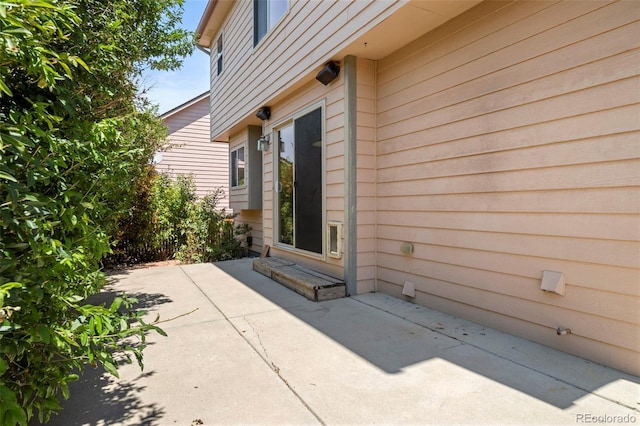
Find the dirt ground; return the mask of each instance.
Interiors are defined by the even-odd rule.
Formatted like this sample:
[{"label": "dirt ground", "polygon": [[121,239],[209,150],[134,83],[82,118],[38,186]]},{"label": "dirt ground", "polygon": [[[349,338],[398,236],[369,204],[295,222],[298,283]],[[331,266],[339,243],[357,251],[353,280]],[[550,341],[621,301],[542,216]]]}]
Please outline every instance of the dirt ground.
[{"label": "dirt ground", "polygon": [[153,262],[144,263],[133,265],[124,265],[111,268],[105,270],[106,273],[111,273],[120,271],[131,270],[143,269],[150,268],[168,266],[173,266],[182,264],[182,262],[178,260],[173,259],[169,260]]}]

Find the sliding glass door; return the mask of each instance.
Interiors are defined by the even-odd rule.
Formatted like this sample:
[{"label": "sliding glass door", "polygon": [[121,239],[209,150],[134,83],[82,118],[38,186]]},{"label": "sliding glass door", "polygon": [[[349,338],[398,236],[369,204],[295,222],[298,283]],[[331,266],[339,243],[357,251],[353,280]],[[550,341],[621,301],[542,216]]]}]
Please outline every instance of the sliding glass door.
[{"label": "sliding glass door", "polygon": [[322,167],[322,109],[318,108],[297,118],[277,130],[278,180],[276,185],[277,203],[278,242],[300,249],[320,254],[322,253],[323,220],[322,209],[323,202]]}]

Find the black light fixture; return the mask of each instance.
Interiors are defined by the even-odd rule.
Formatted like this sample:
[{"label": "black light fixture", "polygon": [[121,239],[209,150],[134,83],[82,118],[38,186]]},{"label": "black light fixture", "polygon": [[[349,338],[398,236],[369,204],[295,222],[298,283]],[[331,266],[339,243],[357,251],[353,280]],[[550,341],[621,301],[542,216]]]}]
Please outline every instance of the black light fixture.
[{"label": "black light fixture", "polygon": [[266,120],[269,119],[271,114],[270,107],[266,106],[265,106],[261,108],[256,112],[256,116],[262,120]]},{"label": "black light fixture", "polygon": [[337,62],[330,61],[317,73],[316,79],[326,86],[331,82],[338,77],[340,68]]}]

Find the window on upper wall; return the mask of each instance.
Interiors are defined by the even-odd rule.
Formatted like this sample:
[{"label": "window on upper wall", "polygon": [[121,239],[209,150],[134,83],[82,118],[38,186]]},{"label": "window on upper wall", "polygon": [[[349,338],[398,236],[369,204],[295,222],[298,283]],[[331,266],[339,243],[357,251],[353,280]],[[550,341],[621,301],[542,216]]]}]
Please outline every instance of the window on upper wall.
[{"label": "window on upper wall", "polygon": [[230,163],[231,187],[237,187],[245,185],[245,155],[244,147],[239,147],[231,152]]},{"label": "window on upper wall", "polygon": [[217,75],[221,75],[223,68],[223,36],[221,33],[216,42],[217,48],[216,62],[217,64]]},{"label": "window on upper wall", "polygon": [[254,0],[254,46],[256,46],[260,41],[275,25],[284,14],[288,7],[288,0]]}]

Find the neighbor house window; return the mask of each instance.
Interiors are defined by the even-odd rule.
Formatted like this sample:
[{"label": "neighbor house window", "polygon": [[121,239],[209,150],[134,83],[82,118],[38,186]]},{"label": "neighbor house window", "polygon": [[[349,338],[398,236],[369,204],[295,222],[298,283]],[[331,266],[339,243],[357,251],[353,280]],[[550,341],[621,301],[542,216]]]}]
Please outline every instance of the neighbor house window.
[{"label": "neighbor house window", "polygon": [[244,147],[240,147],[231,152],[231,168],[230,172],[231,176],[231,187],[245,186],[245,152]]},{"label": "neighbor house window", "polygon": [[217,67],[217,75],[221,75],[223,68],[223,38],[222,33],[217,40],[217,53],[216,57]]},{"label": "neighbor house window", "polygon": [[254,46],[256,46],[265,35],[271,30],[286,11],[288,6],[288,0],[254,0]]}]

